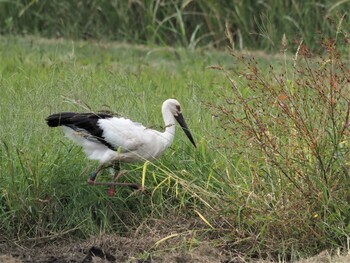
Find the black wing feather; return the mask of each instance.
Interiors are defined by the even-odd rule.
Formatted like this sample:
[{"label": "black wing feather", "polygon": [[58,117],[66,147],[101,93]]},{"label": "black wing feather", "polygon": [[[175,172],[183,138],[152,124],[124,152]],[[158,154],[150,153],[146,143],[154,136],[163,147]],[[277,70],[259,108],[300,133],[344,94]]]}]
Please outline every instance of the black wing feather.
[{"label": "black wing feather", "polygon": [[51,127],[66,126],[74,130],[81,132],[82,130],[86,132],[93,137],[111,149],[114,150],[116,149],[103,138],[103,130],[99,127],[98,122],[99,119],[111,118],[114,116],[109,114],[103,113],[83,113],[65,112],[60,113],[56,113],[51,115],[46,118],[47,125]]}]

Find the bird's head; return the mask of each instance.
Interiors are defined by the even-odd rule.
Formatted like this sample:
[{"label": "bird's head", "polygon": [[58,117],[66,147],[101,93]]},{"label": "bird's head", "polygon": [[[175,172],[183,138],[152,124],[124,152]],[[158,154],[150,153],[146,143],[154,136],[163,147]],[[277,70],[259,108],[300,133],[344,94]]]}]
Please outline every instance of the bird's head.
[{"label": "bird's head", "polygon": [[173,99],[169,99],[164,102],[163,106],[167,107],[174,116],[179,116],[177,115],[181,114],[181,108],[180,104],[177,100]]},{"label": "bird's head", "polygon": [[181,107],[179,102],[177,100],[173,99],[167,99],[163,104],[163,110],[166,109],[168,109],[172,114],[175,118],[182,128],[184,132],[194,146],[196,147],[196,145],[189,129],[188,128],[184,118],[181,111]]}]

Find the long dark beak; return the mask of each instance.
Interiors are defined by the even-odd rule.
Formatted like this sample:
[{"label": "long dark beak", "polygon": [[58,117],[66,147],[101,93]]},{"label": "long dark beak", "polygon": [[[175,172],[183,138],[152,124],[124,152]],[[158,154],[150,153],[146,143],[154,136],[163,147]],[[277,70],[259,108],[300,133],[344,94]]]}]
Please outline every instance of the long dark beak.
[{"label": "long dark beak", "polygon": [[189,129],[188,128],[184,118],[182,114],[180,113],[179,112],[177,116],[174,116],[175,118],[178,122],[182,128],[184,132],[194,146],[195,148],[196,146],[196,145],[192,136]]}]

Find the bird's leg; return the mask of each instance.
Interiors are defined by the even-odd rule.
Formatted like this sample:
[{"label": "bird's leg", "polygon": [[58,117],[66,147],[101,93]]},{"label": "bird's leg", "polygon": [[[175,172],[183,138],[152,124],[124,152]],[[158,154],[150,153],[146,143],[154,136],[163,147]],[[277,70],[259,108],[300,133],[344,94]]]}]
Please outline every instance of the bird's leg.
[{"label": "bird's leg", "polygon": [[[95,172],[92,173],[88,179],[87,183],[91,185],[105,185],[110,186],[108,190],[108,195],[110,196],[114,196],[115,194],[115,190],[116,186],[127,186],[135,190],[142,190],[141,186],[135,183],[129,183],[115,182],[125,173],[121,171],[120,170],[120,162],[116,162],[108,165],[102,164],[97,168]],[[112,182],[97,182],[96,179],[97,175],[104,169],[109,168],[109,167],[113,167],[115,171]]]},{"label": "bird's leg", "polygon": [[108,165],[102,164],[98,166],[95,172],[92,173],[89,177],[87,181],[87,183],[91,185],[95,185],[96,183],[96,178],[98,174],[99,173],[104,169],[109,168],[107,167],[111,167],[111,165]]},{"label": "bird's leg", "polygon": [[[126,186],[130,187],[135,190],[141,190],[142,188],[141,186],[135,183],[127,183],[115,182],[125,173],[121,171],[120,170],[120,162],[118,162],[114,164],[113,168],[115,169],[115,173],[113,177],[113,182],[109,183],[110,187],[108,190],[108,195],[110,196],[114,196],[115,194],[116,185],[117,186]],[[106,184],[108,184],[107,182]]]},{"label": "bird's leg", "polygon": [[123,174],[120,170],[120,162],[118,161],[114,163],[113,164],[112,166],[115,172],[113,177],[113,181],[116,181],[120,175],[121,176]]},{"label": "bird's leg", "polygon": [[117,162],[113,164],[113,167],[115,171],[113,178],[112,184],[111,185],[107,192],[108,192],[108,195],[112,197],[113,196],[115,196],[116,189],[115,191],[116,185],[114,184],[120,175],[122,174],[120,170],[120,163],[118,160]]}]

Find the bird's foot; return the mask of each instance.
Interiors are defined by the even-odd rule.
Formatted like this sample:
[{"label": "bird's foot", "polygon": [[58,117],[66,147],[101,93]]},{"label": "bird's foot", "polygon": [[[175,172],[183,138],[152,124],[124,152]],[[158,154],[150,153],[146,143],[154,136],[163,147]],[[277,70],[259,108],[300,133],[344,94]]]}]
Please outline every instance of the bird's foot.
[{"label": "bird's foot", "polygon": [[122,186],[127,186],[133,189],[134,189],[135,192],[140,192],[144,193],[144,192],[148,193],[146,189],[145,191],[145,188],[140,186],[141,185],[130,183],[116,183],[111,182],[110,185],[110,186],[107,191],[108,196],[113,197],[115,196],[116,192],[116,187],[117,185]]},{"label": "bird's foot", "polygon": [[115,185],[114,185],[109,188],[108,189],[107,193],[109,197],[114,197],[116,193]]},{"label": "bird's foot", "polygon": [[92,172],[87,181],[87,183],[91,185],[95,184],[95,181],[97,176],[97,172]]},{"label": "bird's foot", "polygon": [[135,183],[131,183],[113,182],[96,182],[96,173],[92,173],[92,175],[88,178],[87,183],[90,185],[103,185],[110,186],[107,191],[108,195],[108,196],[113,197],[115,196],[116,190],[116,186],[126,186],[131,188],[136,192],[146,193],[146,194],[150,195],[150,194],[145,187]]},{"label": "bird's foot", "polygon": [[130,184],[129,187],[133,188],[135,193],[140,193],[144,194],[151,195],[149,191],[144,187],[140,185],[136,184]]}]

